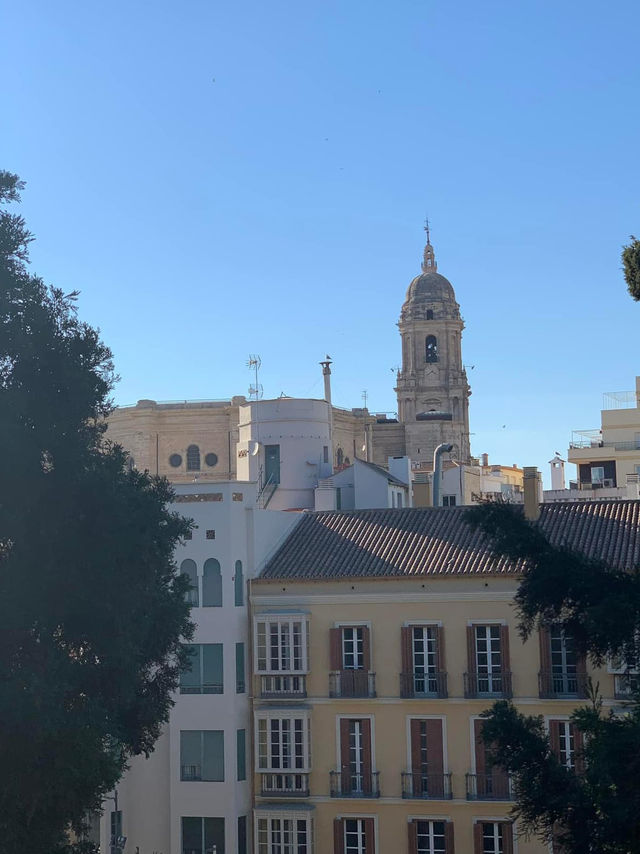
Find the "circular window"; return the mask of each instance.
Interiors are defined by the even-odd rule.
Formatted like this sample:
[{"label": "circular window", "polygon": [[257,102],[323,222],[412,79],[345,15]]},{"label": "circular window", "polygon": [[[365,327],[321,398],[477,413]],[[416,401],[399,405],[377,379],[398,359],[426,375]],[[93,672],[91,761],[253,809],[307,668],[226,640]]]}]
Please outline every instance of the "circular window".
[{"label": "circular window", "polygon": [[169,457],[169,463],[172,467],[176,468],[182,465],[182,455],[175,453]]},{"label": "circular window", "polygon": [[218,457],[215,453],[211,452],[206,454],[205,458],[205,462],[207,466],[212,467],[216,465],[218,461]]}]

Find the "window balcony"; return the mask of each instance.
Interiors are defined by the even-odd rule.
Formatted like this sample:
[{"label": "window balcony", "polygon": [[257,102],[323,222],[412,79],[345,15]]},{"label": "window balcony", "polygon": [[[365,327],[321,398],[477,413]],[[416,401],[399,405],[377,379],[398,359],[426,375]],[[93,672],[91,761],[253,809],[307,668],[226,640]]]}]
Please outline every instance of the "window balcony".
[{"label": "window balcony", "polygon": [[402,778],[402,796],[404,799],[439,800],[452,798],[451,773],[439,774],[424,774],[417,771],[415,772],[403,772],[401,776]]},{"label": "window balcony", "polygon": [[330,771],[330,796],[334,798],[376,798],[380,797],[379,781],[379,772],[365,772],[357,774],[353,774],[348,768],[342,771]]},{"label": "window balcony", "polygon": [[504,772],[498,771],[492,773],[476,774],[467,773],[466,778],[466,794],[467,800],[480,801],[510,801],[514,799],[512,781],[511,776]]},{"label": "window balcony", "polygon": [[306,773],[262,773],[261,790],[262,797],[287,797],[304,798],[309,796],[309,775]]},{"label": "window balcony", "polygon": [[181,781],[201,781],[202,777],[201,766],[196,764],[197,765],[181,765]]},{"label": "window balcony", "polygon": [[614,690],[614,699],[629,700],[632,695],[640,690],[640,676],[633,674],[619,674],[615,675]]},{"label": "window balcony", "polygon": [[465,698],[503,698],[507,699],[512,697],[512,675],[510,671],[494,671],[490,673],[476,672],[464,674],[464,694]]},{"label": "window balcony", "polygon": [[372,698],[376,696],[375,679],[375,673],[365,670],[357,670],[343,670],[330,672],[329,677],[329,696],[333,698]]},{"label": "window balcony", "polygon": [[180,694],[223,694],[224,690],[222,683],[204,683],[190,685],[180,685]]},{"label": "window balcony", "polygon": [[539,697],[545,699],[578,698],[587,698],[588,678],[585,673],[568,672],[564,671],[557,672],[550,671],[539,671]]},{"label": "window balcony", "polygon": [[400,696],[403,698],[447,698],[448,694],[447,689],[447,672],[435,672],[431,673],[400,673]]},{"label": "window balcony", "polygon": [[302,674],[264,674],[259,676],[258,695],[261,699],[303,699],[307,697],[306,686],[306,675]]}]

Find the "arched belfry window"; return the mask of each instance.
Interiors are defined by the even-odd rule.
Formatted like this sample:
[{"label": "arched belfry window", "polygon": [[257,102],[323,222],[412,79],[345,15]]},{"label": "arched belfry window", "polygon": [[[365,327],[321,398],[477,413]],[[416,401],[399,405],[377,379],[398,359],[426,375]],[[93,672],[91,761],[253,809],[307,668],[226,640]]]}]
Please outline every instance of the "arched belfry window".
[{"label": "arched belfry window", "polygon": [[434,313],[432,309],[428,309],[426,312],[426,319],[429,320],[433,320],[434,318]]},{"label": "arched belfry window", "polygon": [[425,361],[428,363],[433,363],[438,362],[437,338],[433,335],[426,336],[425,347]]},{"label": "arched belfry window", "polygon": [[186,455],[187,461],[187,471],[200,471],[200,449],[196,444],[188,446]]}]

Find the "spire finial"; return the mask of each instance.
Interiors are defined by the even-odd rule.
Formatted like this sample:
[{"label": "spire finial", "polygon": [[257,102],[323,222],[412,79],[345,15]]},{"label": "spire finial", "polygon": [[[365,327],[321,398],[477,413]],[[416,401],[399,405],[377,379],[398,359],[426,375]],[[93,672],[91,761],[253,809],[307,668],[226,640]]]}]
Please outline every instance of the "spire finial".
[{"label": "spire finial", "polygon": [[425,220],[424,232],[426,232],[427,240],[423,257],[422,269],[423,273],[433,272],[437,272],[437,263],[436,263],[434,250],[430,240],[430,225],[428,217]]}]

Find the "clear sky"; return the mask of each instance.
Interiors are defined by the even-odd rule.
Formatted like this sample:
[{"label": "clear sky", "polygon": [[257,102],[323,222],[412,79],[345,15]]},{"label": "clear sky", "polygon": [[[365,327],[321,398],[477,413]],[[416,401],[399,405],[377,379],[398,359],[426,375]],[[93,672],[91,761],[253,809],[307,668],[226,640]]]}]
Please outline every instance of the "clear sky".
[{"label": "clear sky", "polygon": [[565,453],[572,429],[598,426],[602,392],[630,389],[640,368],[640,307],[627,294],[620,268],[620,248],[631,232],[640,235],[640,4],[635,0],[486,0],[366,0],[235,0],[90,0],[4,0],[1,4],[3,107],[0,122],[0,167],[17,172],[28,182],[21,209],[37,239],[31,252],[33,270],[63,288],[81,290],[80,315],[101,328],[121,375],[115,400],[221,398],[246,393],[251,377],[245,363],[250,352],[261,354],[264,395],[322,396],[319,361],[327,352],[334,358],[334,403],[348,407],[361,405],[364,388],[372,411],[396,410],[393,369],[401,357],[396,322],[408,283],[420,270],[425,213],[430,217],[439,270],[452,281],[466,322],[462,348],[471,386],[472,451],[506,464],[537,465],[545,472],[555,449]]}]

